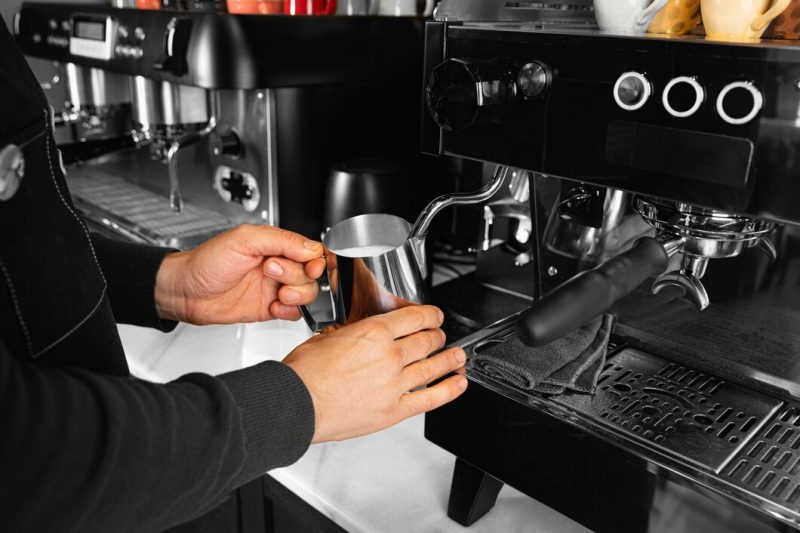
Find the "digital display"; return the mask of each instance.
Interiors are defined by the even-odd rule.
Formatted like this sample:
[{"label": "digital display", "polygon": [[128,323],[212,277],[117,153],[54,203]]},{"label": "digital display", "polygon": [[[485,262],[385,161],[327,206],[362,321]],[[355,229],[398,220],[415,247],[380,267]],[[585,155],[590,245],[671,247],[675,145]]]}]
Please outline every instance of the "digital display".
[{"label": "digital display", "polygon": [[102,21],[79,19],[73,21],[73,37],[99,41],[105,41],[106,31],[106,21]]}]

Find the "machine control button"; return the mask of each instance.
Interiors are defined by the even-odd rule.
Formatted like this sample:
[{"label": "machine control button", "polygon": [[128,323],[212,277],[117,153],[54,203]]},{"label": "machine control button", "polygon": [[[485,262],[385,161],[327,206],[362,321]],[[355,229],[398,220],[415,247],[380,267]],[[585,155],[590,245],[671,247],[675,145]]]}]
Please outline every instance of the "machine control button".
[{"label": "machine control button", "polygon": [[634,71],[630,71],[622,74],[617,80],[613,89],[613,96],[615,101],[619,107],[627,111],[635,111],[641,109],[649,100],[653,92],[653,87],[651,83],[644,74]]},{"label": "machine control button", "polygon": [[69,33],[71,30],[71,24],[69,20],[63,20],[61,23],[61,29],[65,32]]},{"label": "machine control button", "polygon": [[517,77],[517,86],[520,92],[525,98],[530,99],[537,98],[545,94],[552,82],[552,74],[549,68],[541,62],[533,61],[524,65],[520,70]]},{"label": "machine control button", "polygon": [[49,35],[46,39],[47,44],[53,46],[65,48],[69,46],[69,40],[65,37],[60,37],[52,35]]},{"label": "machine control button", "polygon": [[729,84],[723,88],[718,97],[716,102],[717,112],[724,121],[732,125],[745,125],[752,121],[760,112],[764,104],[763,94],[752,82],[746,81],[737,81]]},{"label": "machine control button", "polygon": [[127,27],[121,24],[118,28],[118,36],[122,39],[127,39],[129,35],[129,31]]},{"label": "machine control button", "polygon": [[142,41],[144,40],[146,36],[145,31],[142,27],[137,26],[134,30],[134,35],[137,41]]},{"label": "machine control button", "polygon": [[677,118],[686,118],[695,114],[700,108],[705,100],[705,90],[695,77],[689,76],[680,76],[671,80],[664,89],[662,100],[663,105],[669,114]]},{"label": "machine control button", "polygon": [[58,27],[58,23],[56,19],[52,19],[52,18],[48,20],[48,25],[51,30],[56,30]]}]

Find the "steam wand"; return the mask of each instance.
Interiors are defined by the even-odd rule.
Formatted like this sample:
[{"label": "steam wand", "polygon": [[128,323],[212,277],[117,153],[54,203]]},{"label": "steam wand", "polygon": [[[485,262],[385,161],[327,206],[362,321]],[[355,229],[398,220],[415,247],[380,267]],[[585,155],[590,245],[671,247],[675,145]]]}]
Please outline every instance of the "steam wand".
[{"label": "steam wand", "polygon": [[424,251],[424,243],[431,223],[434,217],[445,208],[454,205],[465,205],[482,203],[494,196],[502,187],[510,171],[509,167],[498,165],[494,170],[492,178],[484,187],[477,191],[469,193],[453,193],[442,195],[430,202],[420,214],[412,228],[407,239],[412,242],[416,256],[423,278],[428,276],[427,262]]}]

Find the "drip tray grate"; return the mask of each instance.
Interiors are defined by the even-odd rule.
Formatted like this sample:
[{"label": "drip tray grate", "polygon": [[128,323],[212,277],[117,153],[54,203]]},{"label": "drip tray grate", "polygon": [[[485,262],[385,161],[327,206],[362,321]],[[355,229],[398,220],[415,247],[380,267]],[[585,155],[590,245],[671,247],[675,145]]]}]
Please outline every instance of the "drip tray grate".
[{"label": "drip tray grate", "polygon": [[[779,400],[635,349],[625,349],[610,359],[600,375],[596,396],[589,396],[568,394],[553,398],[553,400],[657,447],[663,451],[719,474],[741,450],[749,450],[749,439],[761,430],[766,423],[782,404]],[[784,430],[777,430],[772,437],[779,439],[791,429],[800,437],[800,427],[793,426]]]},{"label": "drip tray grate", "polygon": [[164,246],[178,246],[182,243],[191,245],[196,244],[234,225],[231,221],[215,212],[187,203],[182,213],[176,213],[171,210],[167,198],[145,189],[122,178],[91,167],[85,167],[79,172],[71,172],[68,178],[69,189],[78,206],[88,218],[109,225],[104,219],[145,241]]},{"label": "drip tray grate", "polygon": [[800,405],[791,405],[785,407],[745,446],[724,471],[723,478],[768,499],[784,503],[796,509],[800,508]]}]

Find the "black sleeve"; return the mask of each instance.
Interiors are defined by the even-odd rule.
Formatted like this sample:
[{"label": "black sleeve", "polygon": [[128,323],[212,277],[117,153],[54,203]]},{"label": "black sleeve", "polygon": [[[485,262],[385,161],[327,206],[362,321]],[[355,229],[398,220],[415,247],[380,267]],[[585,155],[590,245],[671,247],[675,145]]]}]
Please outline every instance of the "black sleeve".
[{"label": "black sleeve", "polygon": [[4,531],[158,531],[199,516],[223,500],[234,489],[272,469],[296,461],[307,449],[314,432],[314,406],[305,386],[293,370],[279,362],[268,362],[216,378],[195,373],[165,385],[96,374],[80,370],[46,368],[10,355],[0,345],[0,522]]},{"label": "black sleeve", "polygon": [[108,294],[115,320],[120,323],[149,327],[169,332],[176,327],[176,322],[161,319],[157,314],[154,291],[157,273],[165,256],[177,250],[172,249],[120,241],[92,233],[92,242],[96,255],[108,285]]}]

